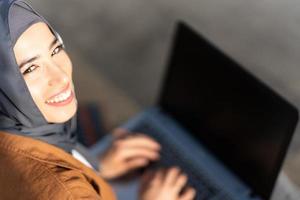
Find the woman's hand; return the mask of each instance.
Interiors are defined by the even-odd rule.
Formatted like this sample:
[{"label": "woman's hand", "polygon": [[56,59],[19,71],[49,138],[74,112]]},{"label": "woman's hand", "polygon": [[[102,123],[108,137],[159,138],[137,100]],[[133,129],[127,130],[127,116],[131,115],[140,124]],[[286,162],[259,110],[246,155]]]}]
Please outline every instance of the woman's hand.
[{"label": "woman's hand", "polygon": [[160,145],[155,141],[149,137],[145,135],[141,134],[128,134],[128,131],[119,128],[114,131],[113,134],[115,138],[112,144],[108,150],[100,157],[100,173],[103,178],[109,179],[113,179],[121,176],[135,169],[146,166],[150,161],[154,161],[159,159],[159,155]]},{"label": "woman's hand", "polygon": [[195,189],[191,188],[187,188],[183,190],[187,182],[187,177],[185,174],[181,173],[179,168],[173,167],[165,171],[161,169],[153,173],[147,173],[143,178],[142,176],[141,190],[139,195],[141,200],[167,200],[165,199],[172,200],[193,200],[196,194]]}]

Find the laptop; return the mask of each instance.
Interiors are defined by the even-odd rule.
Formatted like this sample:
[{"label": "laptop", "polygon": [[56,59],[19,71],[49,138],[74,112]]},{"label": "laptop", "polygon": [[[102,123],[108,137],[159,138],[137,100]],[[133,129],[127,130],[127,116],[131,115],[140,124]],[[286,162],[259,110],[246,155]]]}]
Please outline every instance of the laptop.
[{"label": "laptop", "polygon": [[158,167],[179,166],[189,177],[189,184],[197,190],[196,200],[269,200],[298,120],[298,110],[286,100],[228,56],[221,51],[214,45],[183,22],[178,22],[168,65],[157,105],[145,110],[127,122],[124,127],[134,132],[142,132],[148,134],[162,144],[161,160],[150,167]]}]

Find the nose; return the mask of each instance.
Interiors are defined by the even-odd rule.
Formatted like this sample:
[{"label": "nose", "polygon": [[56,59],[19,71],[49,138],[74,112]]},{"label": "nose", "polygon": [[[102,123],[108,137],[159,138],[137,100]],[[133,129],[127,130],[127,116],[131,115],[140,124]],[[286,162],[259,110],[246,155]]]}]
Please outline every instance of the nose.
[{"label": "nose", "polygon": [[69,78],[67,73],[58,65],[57,64],[52,62],[48,65],[47,70],[49,76],[48,83],[49,86],[56,86],[65,85],[69,82]]}]

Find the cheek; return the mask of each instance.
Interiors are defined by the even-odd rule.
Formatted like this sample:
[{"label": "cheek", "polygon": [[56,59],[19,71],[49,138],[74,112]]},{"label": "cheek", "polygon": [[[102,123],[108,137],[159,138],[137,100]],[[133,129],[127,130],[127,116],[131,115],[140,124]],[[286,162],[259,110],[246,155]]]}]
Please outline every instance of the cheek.
[{"label": "cheek", "polygon": [[67,53],[66,52],[62,52],[61,54],[57,56],[56,60],[59,64],[62,70],[69,76],[70,80],[72,80],[72,72],[73,68],[72,63]]}]

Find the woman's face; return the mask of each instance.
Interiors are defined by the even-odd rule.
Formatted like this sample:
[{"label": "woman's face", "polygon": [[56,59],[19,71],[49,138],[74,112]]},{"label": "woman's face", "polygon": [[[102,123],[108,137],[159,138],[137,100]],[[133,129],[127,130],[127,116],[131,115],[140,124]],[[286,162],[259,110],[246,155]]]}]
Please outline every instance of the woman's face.
[{"label": "woman's face", "polygon": [[29,27],[18,39],[14,47],[14,51],[16,59],[18,65],[33,99],[39,109],[45,118],[50,123],[62,123],[68,121],[76,113],[77,107],[77,102],[74,91],[74,87],[72,79],[72,64],[60,41],[54,36],[46,24],[41,22],[42,23],[37,23]]}]

